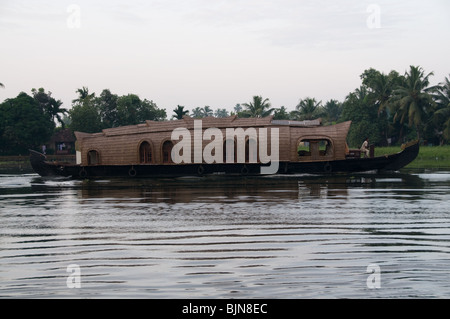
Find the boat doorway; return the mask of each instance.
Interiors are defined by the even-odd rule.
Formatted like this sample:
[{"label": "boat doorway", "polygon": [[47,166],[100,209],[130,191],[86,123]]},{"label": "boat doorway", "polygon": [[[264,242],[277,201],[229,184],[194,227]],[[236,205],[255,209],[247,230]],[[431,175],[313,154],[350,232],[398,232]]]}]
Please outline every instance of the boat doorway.
[{"label": "boat doorway", "polygon": [[87,153],[88,165],[96,165],[100,164],[100,159],[99,152],[95,150],[91,150]]}]

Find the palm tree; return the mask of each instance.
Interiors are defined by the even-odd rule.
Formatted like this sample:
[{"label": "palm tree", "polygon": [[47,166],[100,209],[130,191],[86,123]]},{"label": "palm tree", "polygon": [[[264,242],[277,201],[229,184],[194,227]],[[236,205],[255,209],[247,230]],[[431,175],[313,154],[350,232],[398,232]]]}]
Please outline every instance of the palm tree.
[{"label": "palm tree", "polygon": [[399,85],[402,78],[396,71],[392,71],[387,75],[378,71],[374,71],[371,77],[366,79],[365,84],[368,89],[368,99],[369,104],[377,108],[378,116],[376,120],[380,125],[380,129],[382,133],[386,144],[390,134],[394,127],[389,119],[390,117],[392,106],[392,98],[393,90]]},{"label": "palm tree", "polygon": [[63,116],[66,114],[68,114],[68,110],[64,108],[60,108],[63,103],[59,100],[52,99],[51,102],[50,106],[50,110],[49,110],[53,120],[56,118],[56,119],[61,125],[63,129],[65,128],[65,124],[62,116]]},{"label": "palm tree", "polygon": [[276,120],[288,120],[290,119],[290,115],[285,106],[281,106],[280,108],[276,108],[274,111],[274,115],[273,119]]},{"label": "palm tree", "polygon": [[197,107],[192,110],[192,117],[195,118],[201,118],[203,117],[203,113],[202,108],[198,107]]},{"label": "palm tree", "polygon": [[190,110],[184,110],[184,106],[182,106],[178,105],[176,109],[173,110],[174,114],[175,113],[172,117],[172,119],[177,119],[179,120],[183,119],[183,116],[188,115],[189,111]]},{"label": "palm tree", "polygon": [[450,107],[450,81],[448,77],[446,77],[444,81],[444,82],[438,84],[433,90],[434,94],[433,93],[433,97],[436,102],[439,109],[442,108]]},{"label": "palm tree", "polygon": [[82,87],[81,89],[77,89],[76,92],[77,94],[78,92],[79,96],[77,99],[72,100],[72,103],[78,103],[76,102],[82,103],[85,99],[89,99],[94,97],[95,95],[95,93],[89,94],[89,89],[86,87]]},{"label": "palm tree", "polygon": [[310,98],[308,97],[300,101],[299,103],[296,107],[295,111],[292,112],[295,117],[300,120],[311,120],[315,119],[320,116],[322,112],[322,108],[321,101],[317,102],[315,98]]},{"label": "palm tree", "polygon": [[323,106],[323,110],[324,114],[329,122],[335,122],[338,120],[342,110],[342,105],[336,100],[331,99],[330,101],[326,102],[324,108]]},{"label": "palm tree", "polygon": [[448,141],[450,140],[450,83],[449,78],[446,77],[444,82],[440,83],[433,91],[434,91],[433,97],[436,102],[437,106],[437,111],[433,115],[433,122],[439,126],[442,125],[443,130],[442,131],[442,138]]},{"label": "palm tree", "polygon": [[374,79],[372,83],[372,88],[371,86],[372,91],[370,93],[375,105],[379,106],[378,107],[378,113],[379,115],[387,110],[391,96],[392,92],[392,86],[389,80],[388,76],[380,72]]},{"label": "palm tree", "polygon": [[206,117],[213,116],[213,110],[209,107],[211,106],[205,106],[203,109],[202,107],[203,117]]},{"label": "palm tree", "polygon": [[246,103],[242,104],[245,108],[245,110],[239,113],[245,117],[253,117],[260,118],[268,116],[274,111],[274,108],[271,108],[271,105],[268,98],[264,99],[260,96],[253,96],[253,101],[249,103]]},{"label": "palm tree", "polygon": [[399,120],[400,124],[407,122],[410,127],[415,126],[419,141],[420,139],[422,126],[426,120],[431,106],[433,102],[432,97],[427,91],[429,91],[429,77],[433,75],[433,71],[425,76],[423,69],[419,67],[410,66],[410,71],[405,73],[402,83],[398,88],[393,91],[392,102],[394,103],[393,107],[395,115],[394,116],[394,122]]},{"label": "palm tree", "polygon": [[365,71],[361,77],[363,80],[363,84],[368,90],[369,97],[372,104],[376,105],[378,109],[378,114],[387,113],[389,109],[389,101],[392,96],[393,89],[399,84],[400,77],[397,71],[392,71],[387,75],[379,71],[372,69],[370,69]]},{"label": "palm tree", "polygon": [[68,110],[61,108],[62,104],[61,100],[57,100],[53,98],[51,92],[45,92],[44,88],[34,89],[31,90],[34,98],[40,106],[42,110],[50,116],[52,121],[55,121],[55,118],[61,125],[64,129],[65,124],[62,118],[63,114],[68,114]]},{"label": "palm tree", "polygon": [[214,113],[214,116],[218,118],[225,118],[229,116],[228,111],[224,108],[220,109],[219,107]]}]

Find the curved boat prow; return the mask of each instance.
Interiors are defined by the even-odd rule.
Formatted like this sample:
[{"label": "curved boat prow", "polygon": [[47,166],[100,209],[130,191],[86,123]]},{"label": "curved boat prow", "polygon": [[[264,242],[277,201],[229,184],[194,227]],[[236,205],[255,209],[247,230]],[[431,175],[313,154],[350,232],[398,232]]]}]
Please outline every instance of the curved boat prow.
[{"label": "curved boat prow", "polygon": [[388,164],[384,169],[385,170],[398,170],[406,166],[416,159],[417,156],[419,152],[419,142],[420,141],[416,140],[403,145],[402,146],[402,151],[397,154],[396,154],[392,156],[396,156],[395,160]]},{"label": "curved boat prow", "polygon": [[46,176],[53,176],[55,175],[53,170],[51,166],[49,166],[47,162],[46,164],[46,159],[47,159],[45,155],[39,152],[33,150],[29,150],[30,152],[30,162],[32,167],[35,172],[41,176],[45,177]]}]

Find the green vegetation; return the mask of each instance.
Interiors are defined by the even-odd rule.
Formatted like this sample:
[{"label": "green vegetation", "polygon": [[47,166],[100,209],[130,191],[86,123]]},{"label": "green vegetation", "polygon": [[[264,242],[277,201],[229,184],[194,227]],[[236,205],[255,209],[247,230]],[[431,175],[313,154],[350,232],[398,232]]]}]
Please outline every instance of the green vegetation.
[{"label": "green vegetation", "polygon": [[253,98],[252,102],[242,104],[245,108],[246,109],[238,113],[238,116],[243,117],[251,117],[260,118],[265,117],[271,115],[274,110],[271,106],[271,105],[268,98],[264,99],[260,96],[253,96]]},{"label": "green vegetation", "polygon": [[135,94],[131,94],[120,96],[113,94],[107,89],[103,90],[100,96],[96,97],[94,93],[89,93],[88,88],[84,87],[75,91],[79,94],[78,98],[72,101],[72,108],[69,112],[70,129],[74,131],[80,131],[90,133],[98,132],[106,128],[137,124],[150,120],[164,120],[166,117],[166,111],[159,109],[155,103],[146,99],[142,100]]},{"label": "green vegetation", "polygon": [[189,114],[189,110],[184,110],[184,106],[182,106],[178,105],[176,109],[173,110],[174,114],[172,118],[173,119],[175,119],[180,120],[184,118],[182,117]]},{"label": "green vegetation", "polygon": [[[448,107],[449,87],[443,83],[433,87],[429,87],[430,78],[434,73],[425,74],[423,68],[412,66],[403,76],[396,71],[385,74],[371,68],[361,75],[362,83],[361,87],[349,95],[343,104],[342,117],[338,120],[353,120],[353,126],[349,134],[348,142],[352,146],[356,146],[363,136],[368,136],[372,143],[379,145],[388,145],[389,141],[395,143],[400,143],[406,140],[419,139],[427,144],[441,145],[450,142],[450,137],[445,132],[449,114],[439,111]],[[439,120],[435,117],[437,112],[440,116]]]},{"label": "green vegetation", "polygon": [[58,107],[62,104],[51,97],[51,92],[45,93],[43,89],[39,89],[39,91],[34,90],[32,96],[22,92],[15,98],[8,99],[0,104],[0,155],[10,155],[27,154],[29,149],[42,144],[49,140],[56,126],[54,120],[56,113],[65,112]]}]

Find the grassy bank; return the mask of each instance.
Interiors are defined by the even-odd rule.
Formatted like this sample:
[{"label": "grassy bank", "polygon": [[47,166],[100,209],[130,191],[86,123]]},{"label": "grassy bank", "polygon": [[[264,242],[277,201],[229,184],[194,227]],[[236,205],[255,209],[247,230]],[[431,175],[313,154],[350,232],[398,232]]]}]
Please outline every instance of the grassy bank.
[{"label": "grassy bank", "polygon": [[[421,146],[417,158],[405,168],[416,169],[450,169],[450,145],[446,145],[444,146]],[[400,146],[395,147],[375,147],[375,156],[381,156],[387,154],[397,153],[397,152],[401,151]]]},{"label": "grassy bank", "polygon": [[33,171],[29,161],[29,157],[27,156],[0,156],[0,174],[7,174],[12,173],[10,174],[27,173],[32,173]]}]

